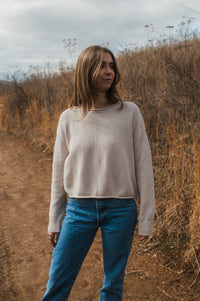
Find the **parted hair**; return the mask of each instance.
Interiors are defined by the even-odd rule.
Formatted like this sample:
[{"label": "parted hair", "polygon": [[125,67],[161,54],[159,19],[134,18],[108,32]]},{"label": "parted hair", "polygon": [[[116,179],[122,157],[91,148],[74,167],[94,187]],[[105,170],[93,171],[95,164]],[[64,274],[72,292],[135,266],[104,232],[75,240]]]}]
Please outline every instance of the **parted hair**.
[{"label": "parted hair", "polygon": [[96,45],[87,48],[81,53],[78,59],[75,72],[75,77],[74,92],[72,100],[69,107],[82,107],[83,118],[90,111],[97,95],[96,89],[93,84],[100,70],[102,63],[104,53],[108,53],[112,56],[113,62],[113,66],[115,74],[114,80],[111,86],[107,92],[107,101],[113,104],[120,100],[122,109],[123,103],[119,96],[116,86],[120,80],[120,75],[115,57],[111,51],[107,48]]}]

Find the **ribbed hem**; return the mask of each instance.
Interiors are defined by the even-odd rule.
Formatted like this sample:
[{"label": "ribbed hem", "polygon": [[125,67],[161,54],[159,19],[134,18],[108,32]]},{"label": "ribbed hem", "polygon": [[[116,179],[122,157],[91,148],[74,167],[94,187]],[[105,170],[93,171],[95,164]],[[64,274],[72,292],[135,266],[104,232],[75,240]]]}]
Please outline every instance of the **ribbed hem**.
[{"label": "ribbed hem", "polygon": [[78,195],[78,196],[73,195],[69,195],[69,198],[79,198],[92,199],[90,198],[95,199],[105,199],[109,198],[116,199],[114,198],[119,199],[126,199],[135,198],[137,197],[132,195],[128,196],[119,196],[115,195],[107,196],[95,196],[97,195],[93,196],[89,195],[90,196],[82,196]]}]

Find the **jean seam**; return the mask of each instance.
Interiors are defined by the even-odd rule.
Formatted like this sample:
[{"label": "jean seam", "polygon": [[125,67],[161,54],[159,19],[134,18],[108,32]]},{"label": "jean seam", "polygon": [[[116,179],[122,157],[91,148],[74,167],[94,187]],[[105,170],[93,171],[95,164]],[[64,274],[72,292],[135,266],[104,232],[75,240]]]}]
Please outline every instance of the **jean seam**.
[{"label": "jean seam", "polygon": [[99,207],[98,200],[96,200],[96,214],[97,222],[97,226],[99,226],[99,209],[98,211]]}]

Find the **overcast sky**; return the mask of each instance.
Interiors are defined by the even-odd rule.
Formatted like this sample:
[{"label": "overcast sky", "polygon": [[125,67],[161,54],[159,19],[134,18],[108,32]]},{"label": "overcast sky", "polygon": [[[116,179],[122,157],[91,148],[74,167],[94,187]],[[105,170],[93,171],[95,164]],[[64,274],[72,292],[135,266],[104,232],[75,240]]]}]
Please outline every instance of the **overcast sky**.
[{"label": "overcast sky", "polygon": [[[112,51],[117,52],[124,48],[134,44],[141,46],[148,40],[162,39],[169,34],[174,35],[178,30],[183,18],[192,20],[193,28],[200,33],[200,4],[199,0],[179,0],[175,1],[171,0],[7,0],[5,1],[1,0],[0,6],[0,79],[5,78],[5,75],[12,71],[17,69],[26,70],[28,66],[43,66],[48,63],[52,66],[57,66],[63,61],[72,61],[85,48],[93,44],[108,45]],[[174,29],[167,29],[167,26],[174,26]],[[144,26],[149,24],[149,28]]]}]

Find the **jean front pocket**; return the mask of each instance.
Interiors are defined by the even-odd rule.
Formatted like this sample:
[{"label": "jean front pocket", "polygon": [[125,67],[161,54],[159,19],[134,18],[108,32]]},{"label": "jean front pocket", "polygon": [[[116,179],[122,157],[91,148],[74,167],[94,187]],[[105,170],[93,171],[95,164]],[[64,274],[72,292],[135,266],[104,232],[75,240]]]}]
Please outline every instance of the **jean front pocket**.
[{"label": "jean front pocket", "polygon": [[137,207],[137,205],[134,198],[129,198],[131,199],[116,199],[116,204],[117,204],[122,207]]}]

